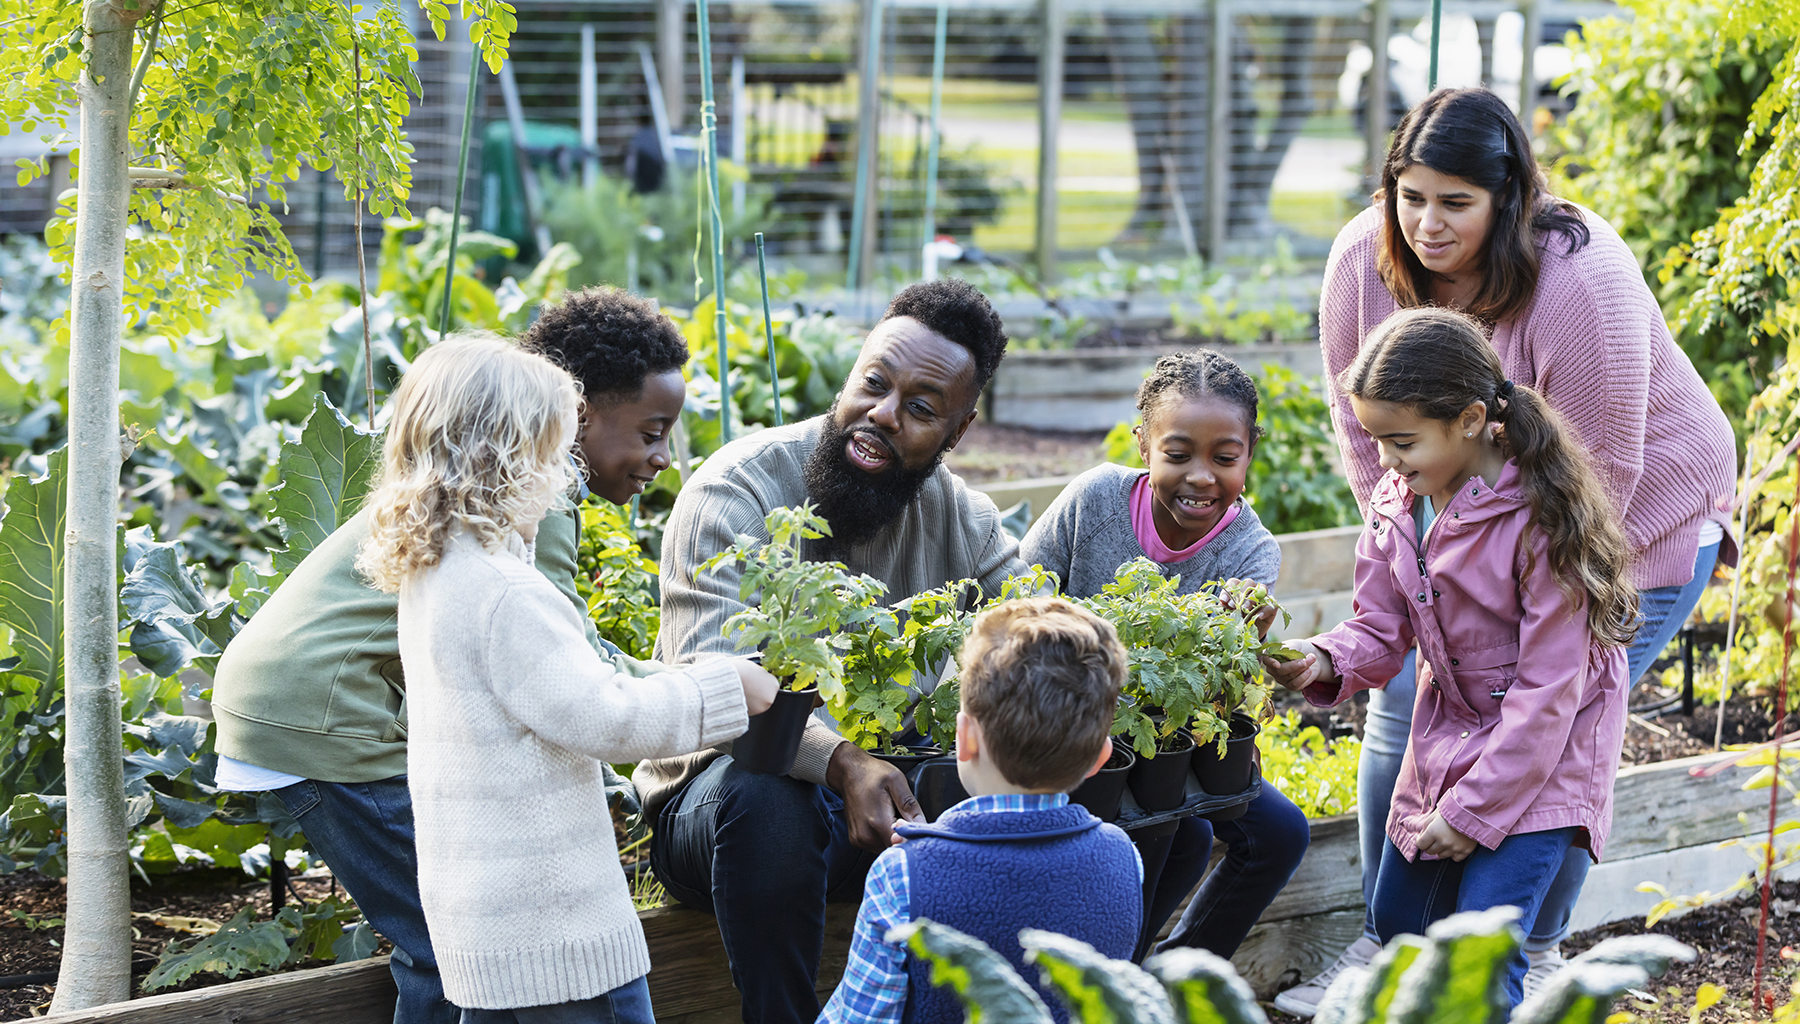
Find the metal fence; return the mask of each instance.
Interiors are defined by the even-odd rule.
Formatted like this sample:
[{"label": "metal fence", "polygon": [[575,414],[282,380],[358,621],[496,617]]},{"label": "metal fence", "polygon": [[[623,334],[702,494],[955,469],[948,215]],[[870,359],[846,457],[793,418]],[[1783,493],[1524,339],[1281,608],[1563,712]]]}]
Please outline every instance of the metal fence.
[{"label": "metal fence", "polygon": [[[937,229],[967,244],[1036,261],[1046,274],[1105,248],[1127,258],[1261,254],[1285,237],[1300,254],[1318,253],[1366,197],[1368,144],[1424,93],[1427,0],[948,0]],[[765,1],[714,5],[712,31],[722,150],[748,169],[747,189],[770,203],[762,224],[774,255],[826,269],[843,266],[853,236],[857,151],[870,127],[877,163],[864,202],[862,269],[917,266],[924,227],[925,157],[937,0]],[[681,0],[519,0],[510,71],[533,165],[575,175],[588,157],[606,174],[652,180],[667,156],[676,162],[670,187],[690,188],[700,89],[692,5]],[[1444,5],[1441,85],[1487,85],[1538,115],[1562,102],[1542,79],[1563,71],[1554,42],[1581,19],[1614,13],[1612,3],[1561,0],[1453,0]],[[450,207],[468,61],[467,39],[440,43],[422,28],[418,71],[425,91],[407,126],[417,156],[412,208]],[[284,223],[306,269],[346,272],[354,256],[350,210],[337,188],[304,182],[292,189]],[[482,141],[510,138],[505,89],[483,69],[466,212],[490,228],[508,223],[500,207],[521,204],[482,153]],[[0,188],[0,225],[27,229],[43,196]],[[863,88],[870,18],[878,18],[874,88]],[[592,114],[582,115],[584,49],[594,96]],[[1386,76],[1368,72],[1385,55]]]}]

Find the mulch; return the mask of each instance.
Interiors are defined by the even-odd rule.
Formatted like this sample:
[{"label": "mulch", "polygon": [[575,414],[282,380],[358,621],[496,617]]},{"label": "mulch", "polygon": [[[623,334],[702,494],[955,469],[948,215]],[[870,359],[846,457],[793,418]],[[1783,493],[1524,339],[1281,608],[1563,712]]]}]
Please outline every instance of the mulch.
[{"label": "mulch", "polygon": [[[65,882],[25,870],[0,877],[0,976],[0,993],[0,1020],[21,1020],[47,1013],[60,960],[63,928],[57,923],[66,913]],[[131,900],[133,935],[132,950],[133,994],[171,940],[193,941],[195,934],[156,923],[149,918],[204,918],[222,924],[248,904],[258,905],[257,918],[266,919],[272,915],[269,882],[249,880],[241,870],[188,870],[158,878],[153,888],[134,880]],[[309,900],[319,900],[333,893],[342,896],[328,876],[292,878],[290,891]],[[156,993],[191,990],[228,980],[216,975],[202,975]],[[33,975],[49,975],[49,981],[31,981]]]},{"label": "mulch", "polygon": [[[1571,958],[1607,938],[1645,933],[1668,935],[1696,949],[1694,962],[1674,964],[1666,975],[1649,983],[1641,992],[1646,998],[1629,997],[1614,1007],[1647,1024],[1679,1024],[1689,1021],[1699,986],[1708,983],[1724,987],[1726,996],[1700,1016],[1702,1024],[1716,1024],[1753,1019],[1753,975],[1760,904],[1759,894],[1749,893],[1740,898],[1695,909],[1679,917],[1668,918],[1647,929],[1637,919],[1618,922],[1571,936],[1562,946],[1563,955]],[[1765,1012],[1789,1001],[1798,963],[1780,956],[1784,945],[1800,943],[1800,882],[1779,882],[1773,887],[1764,983]]]}]

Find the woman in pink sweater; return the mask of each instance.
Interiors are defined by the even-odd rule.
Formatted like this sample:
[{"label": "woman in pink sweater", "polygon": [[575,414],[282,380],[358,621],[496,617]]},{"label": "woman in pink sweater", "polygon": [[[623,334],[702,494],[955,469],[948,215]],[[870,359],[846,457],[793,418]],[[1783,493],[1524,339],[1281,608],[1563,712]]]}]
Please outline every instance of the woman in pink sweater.
[{"label": "woman in pink sweater", "polygon": [[[1371,331],[1397,309],[1431,304],[1461,309],[1483,323],[1510,379],[1538,391],[1575,431],[1623,521],[1644,611],[1638,638],[1629,651],[1628,679],[1634,681],[1648,668],[1691,612],[1717,560],[1737,561],[1722,505],[1735,493],[1735,444],[1722,411],[1672,336],[1631,252],[1609,225],[1590,212],[1550,196],[1523,127],[1502,100],[1484,89],[1439,89],[1402,120],[1393,137],[1374,204],[1339,232],[1327,265],[1320,307],[1320,330],[1327,380],[1332,383],[1353,361]],[[1366,898],[1372,896],[1382,832],[1413,709],[1416,656],[1410,656],[1393,683],[1371,694],[1361,766],[1359,802]],[[1557,951],[1590,861],[1572,853],[1527,941],[1530,992],[1562,964]],[[1357,424],[1345,396],[1333,391],[1333,415],[1347,476],[1365,511],[1381,473],[1375,444]],[[1283,1011],[1308,1016],[1341,967],[1366,961],[1377,949],[1371,920],[1361,938],[1327,973],[1277,997]]]}]

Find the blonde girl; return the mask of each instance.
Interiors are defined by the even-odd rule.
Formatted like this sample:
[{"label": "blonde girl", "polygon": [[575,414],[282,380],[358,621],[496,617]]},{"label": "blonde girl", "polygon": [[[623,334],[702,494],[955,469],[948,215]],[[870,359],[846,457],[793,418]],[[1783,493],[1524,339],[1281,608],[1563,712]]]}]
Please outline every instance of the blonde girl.
[{"label": "blonde girl", "polygon": [[375,586],[398,595],[398,630],[409,724],[408,780],[414,808],[421,896],[446,994],[468,1024],[564,1021],[651,1022],[648,953],[617,858],[601,765],[691,752],[740,735],[747,715],[767,708],[775,680],[751,662],[723,659],[634,679],[622,673],[587,645],[577,611],[532,564],[538,522],[575,480],[571,454],[581,399],[571,376],[546,360],[490,336],[471,336],[442,341],[416,360],[395,396],[378,485],[369,499],[372,528],[357,565]]},{"label": "blonde girl", "polygon": [[[1535,391],[1506,379],[1498,357],[1476,322],[1458,312],[1428,307],[1399,311],[1378,327],[1338,382],[1387,471],[1371,495],[1369,523],[1358,542],[1354,618],[1323,635],[1292,643],[1304,656],[1286,664],[1266,662],[1272,674],[1326,707],[1393,679],[1410,646],[1418,645],[1419,683],[1408,743],[1386,825],[1387,838],[1375,885],[1373,916],[1382,943],[1401,933],[1422,934],[1428,924],[1453,912],[1515,905],[1527,934],[1571,847],[1598,861],[1610,827],[1612,792],[1625,723],[1627,650],[1639,620],[1626,539],[1600,481],[1559,417]],[[1509,997],[1519,1001],[1526,957],[1516,952],[1507,979]]]}]

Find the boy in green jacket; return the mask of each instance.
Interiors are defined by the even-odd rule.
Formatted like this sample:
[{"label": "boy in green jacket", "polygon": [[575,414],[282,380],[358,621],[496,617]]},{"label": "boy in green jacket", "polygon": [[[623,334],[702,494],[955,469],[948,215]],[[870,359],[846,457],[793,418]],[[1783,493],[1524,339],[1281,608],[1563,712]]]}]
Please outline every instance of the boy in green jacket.
[{"label": "boy in green jacket", "polygon": [[[420,901],[406,765],[406,703],[398,641],[396,598],[372,588],[354,570],[355,555],[370,531],[365,513],[356,515],[318,546],[234,638],[218,664],[213,693],[220,789],[275,792],[371,924],[395,945],[390,964],[398,992],[395,1024],[455,1024],[461,1012],[445,1000]],[[587,399],[577,438],[588,491],[622,505],[669,465],[669,436],[686,397],[682,370],[689,350],[677,327],[651,303],[612,288],[593,288],[545,309],[520,342],[571,372]],[[547,515],[536,536],[535,565],[581,612],[591,642],[604,650],[574,584],[579,533],[578,511],[570,504]]]}]

